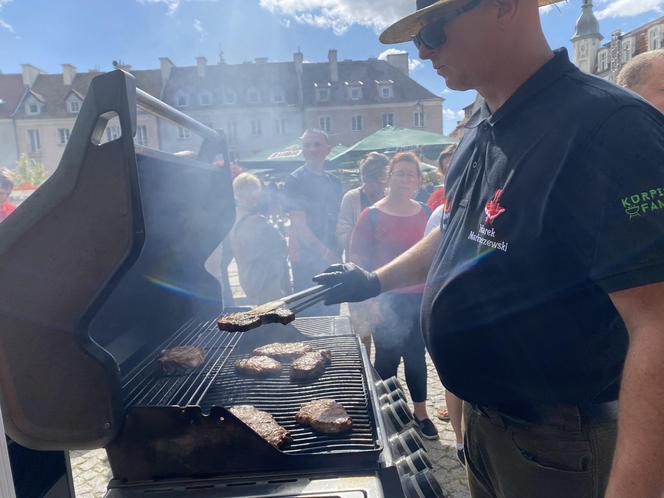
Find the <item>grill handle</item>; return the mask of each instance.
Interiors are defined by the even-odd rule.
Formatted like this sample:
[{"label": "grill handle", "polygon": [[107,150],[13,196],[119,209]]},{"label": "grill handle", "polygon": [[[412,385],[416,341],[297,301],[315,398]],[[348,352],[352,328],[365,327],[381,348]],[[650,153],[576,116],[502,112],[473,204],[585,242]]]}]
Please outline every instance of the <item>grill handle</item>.
[{"label": "grill handle", "polygon": [[143,109],[159,117],[169,120],[194,132],[205,139],[213,141],[218,141],[222,140],[222,135],[218,132],[206,126],[185,114],[170,106],[142,90],[137,88],[136,90],[137,104]]}]

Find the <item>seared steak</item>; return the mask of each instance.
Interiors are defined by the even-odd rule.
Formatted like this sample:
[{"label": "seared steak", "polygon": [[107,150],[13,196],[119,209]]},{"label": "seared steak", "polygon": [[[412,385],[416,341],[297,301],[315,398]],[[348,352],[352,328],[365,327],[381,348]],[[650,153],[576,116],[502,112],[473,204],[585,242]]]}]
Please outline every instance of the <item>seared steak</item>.
[{"label": "seared steak", "polygon": [[280,449],[292,443],[292,438],[287,430],[278,424],[272,416],[268,413],[257,409],[251,405],[241,405],[229,408],[229,411],[253,430],[264,439],[277,448]]},{"label": "seared steak", "polygon": [[281,360],[302,356],[306,353],[314,351],[314,348],[311,344],[303,342],[296,342],[294,343],[273,343],[256,348],[253,352],[254,354],[268,356]]},{"label": "seared steak", "polygon": [[318,377],[324,372],[325,368],[330,362],[332,354],[330,349],[323,349],[317,351],[306,353],[302,356],[298,358],[292,363],[291,372],[291,379],[296,380],[310,380]]},{"label": "seared steak", "polygon": [[298,423],[309,426],[315,431],[327,434],[336,434],[348,431],[352,429],[352,420],[342,405],[331,399],[321,399],[309,402],[302,405],[299,411],[295,414],[295,418]]},{"label": "seared steak", "polygon": [[220,330],[231,332],[245,332],[258,327],[264,324],[275,323],[287,324],[293,321],[295,318],[293,311],[284,306],[275,309],[263,310],[259,307],[249,311],[230,314],[220,318],[217,323]]},{"label": "seared steak", "polygon": [[235,369],[240,374],[250,376],[263,377],[280,374],[282,369],[282,365],[279,361],[267,356],[253,356],[246,359],[241,359],[235,362]]},{"label": "seared steak", "polygon": [[205,352],[201,347],[193,346],[179,346],[161,351],[158,361],[161,363],[162,370],[166,373],[182,373],[196,368],[203,364],[205,360]]}]

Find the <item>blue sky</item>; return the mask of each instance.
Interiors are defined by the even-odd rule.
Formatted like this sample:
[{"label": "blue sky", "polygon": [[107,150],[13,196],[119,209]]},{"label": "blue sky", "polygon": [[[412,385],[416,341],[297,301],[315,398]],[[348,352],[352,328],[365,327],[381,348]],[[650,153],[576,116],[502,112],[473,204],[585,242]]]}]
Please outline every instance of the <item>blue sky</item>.
[{"label": "blue sky", "polygon": [[[307,62],[326,61],[329,48],[337,48],[340,59],[365,59],[378,56],[389,48],[377,42],[377,34],[381,28],[414,8],[414,0],[59,0],[0,0],[0,69],[5,73],[19,73],[21,63],[31,63],[49,72],[60,72],[60,63],[73,63],[81,72],[93,68],[109,71],[113,60],[121,60],[138,69],[157,68],[159,57],[168,56],[177,65],[193,65],[195,56],[205,55],[210,63],[217,62],[220,46],[228,63],[238,63],[260,57],[267,57],[273,61],[291,60],[293,52],[300,48]],[[618,28],[627,31],[664,13],[664,0],[594,0],[595,10],[600,18],[601,31],[607,41],[612,30]],[[433,92],[445,98],[445,133],[453,129],[461,108],[472,101],[473,93],[450,92],[427,63],[419,64],[412,43],[393,47],[408,51],[414,59],[411,76]],[[568,0],[542,13],[544,28],[552,47],[569,46],[576,19],[580,13],[581,0]]]}]

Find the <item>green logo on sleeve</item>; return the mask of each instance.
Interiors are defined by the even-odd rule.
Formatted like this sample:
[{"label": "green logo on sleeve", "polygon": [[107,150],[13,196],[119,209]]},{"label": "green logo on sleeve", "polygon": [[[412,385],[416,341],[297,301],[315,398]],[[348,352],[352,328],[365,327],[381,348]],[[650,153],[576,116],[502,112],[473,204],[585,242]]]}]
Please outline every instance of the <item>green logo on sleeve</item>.
[{"label": "green logo on sleeve", "polygon": [[621,202],[626,214],[628,215],[630,220],[639,217],[644,216],[664,208],[664,187],[656,187],[643,192],[631,195],[621,199]]}]

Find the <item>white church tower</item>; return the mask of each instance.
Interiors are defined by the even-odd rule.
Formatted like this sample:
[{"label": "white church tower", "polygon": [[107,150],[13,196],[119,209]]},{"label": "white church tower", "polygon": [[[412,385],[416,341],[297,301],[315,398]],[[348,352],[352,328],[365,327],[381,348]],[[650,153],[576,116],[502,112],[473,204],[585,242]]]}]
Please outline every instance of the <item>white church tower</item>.
[{"label": "white church tower", "polygon": [[582,14],[578,19],[576,25],[576,31],[571,40],[573,45],[573,61],[582,71],[593,74],[596,70],[597,58],[597,52],[600,47],[600,43],[603,37],[599,32],[599,23],[593,12],[593,5],[592,0],[582,0]]}]

